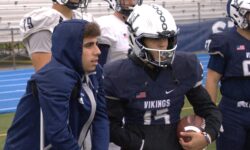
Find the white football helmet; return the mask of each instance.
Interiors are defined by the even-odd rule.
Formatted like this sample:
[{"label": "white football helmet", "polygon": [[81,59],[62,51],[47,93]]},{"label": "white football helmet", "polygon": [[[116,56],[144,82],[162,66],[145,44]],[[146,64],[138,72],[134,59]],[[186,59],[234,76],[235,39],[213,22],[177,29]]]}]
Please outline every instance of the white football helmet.
[{"label": "white football helmet", "polygon": [[242,29],[249,29],[250,31],[250,22],[249,18],[250,12],[250,0],[229,0],[227,6],[227,11],[228,15],[230,18],[235,24],[237,26]]},{"label": "white football helmet", "polygon": [[71,0],[52,0],[52,1],[57,3],[61,5],[64,5],[71,9],[83,8],[87,8],[89,1],[90,0],[79,0],[79,2],[77,3],[71,2]]},{"label": "white football helmet", "polygon": [[[127,22],[130,34],[129,36],[130,44],[134,53],[138,57],[142,60],[152,64],[156,66],[162,67],[166,67],[173,63],[176,47],[177,49],[177,34],[178,30],[175,21],[173,17],[168,10],[159,5],[154,4],[150,5],[143,4],[140,6],[135,6],[133,11],[128,18]],[[143,43],[143,38],[164,38],[168,39],[168,47],[164,50],[157,49],[153,49],[146,47]],[[159,52],[159,60],[154,60],[150,52],[151,51],[155,51]],[[166,58],[162,60],[160,57]]]},{"label": "white football helmet", "polygon": [[[111,8],[116,11],[121,13],[126,16],[130,16],[128,15],[133,11],[133,7],[136,5],[141,5],[143,1],[144,0],[103,0],[107,2],[108,2]],[[130,5],[131,2],[134,5]]]}]

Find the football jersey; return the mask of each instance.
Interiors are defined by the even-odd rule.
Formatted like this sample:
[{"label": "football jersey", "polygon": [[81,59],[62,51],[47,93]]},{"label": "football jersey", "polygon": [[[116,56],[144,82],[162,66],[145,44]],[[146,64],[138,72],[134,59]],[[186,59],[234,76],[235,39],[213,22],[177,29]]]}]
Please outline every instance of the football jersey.
[{"label": "football jersey", "polygon": [[107,16],[103,16],[96,19],[96,20],[99,25],[101,29],[101,37],[100,37],[98,42],[101,44],[106,44],[110,46],[107,58],[107,63],[120,59],[126,58],[127,56],[128,51],[130,47],[128,38],[129,36],[127,25],[121,20],[115,16],[113,15],[109,15]]},{"label": "football jersey", "polygon": [[[19,26],[20,26],[20,30],[23,36],[23,39],[27,38],[30,35],[36,32],[43,30],[47,30],[51,32],[52,33],[54,29],[55,26],[60,22],[64,20],[68,20],[66,17],[56,10],[51,8],[41,8],[32,11],[24,15],[24,16],[21,20]],[[82,17],[82,14],[76,11],[73,11],[73,19],[84,19],[90,21],[94,20],[90,14],[86,14],[86,15]]]},{"label": "football jersey", "polygon": [[[51,44],[50,38],[53,31],[55,26],[60,22],[64,20],[69,20],[66,17],[56,10],[51,8],[41,8],[32,11],[28,13],[21,19],[20,24],[19,23],[21,33],[23,37],[23,42],[29,53],[30,54],[34,53],[35,52],[50,52]],[[85,13],[83,15],[79,12],[77,11],[73,11],[73,19],[84,19],[89,21],[93,21],[93,17],[91,14]],[[31,39],[33,43],[29,43],[29,38],[30,38],[34,37],[30,35],[34,35],[34,33],[38,33],[40,35],[34,36],[40,38],[48,38],[50,39],[44,39],[43,41],[35,40],[38,38]],[[45,34],[45,33],[49,35],[46,36],[41,36]],[[44,32],[44,31],[48,31],[48,32]]]},{"label": "football jersey", "polygon": [[[176,52],[175,58],[171,68],[167,68],[161,69],[156,79],[152,79],[145,71],[143,67],[136,64],[130,59],[126,59],[117,61],[113,63],[107,64],[104,67],[104,86],[107,97],[111,97],[117,100],[126,102],[125,111],[125,120],[126,124],[156,125],[163,124],[171,124],[176,123],[179,119],[181,110],[183,106],[184,102],[184,97],[187,92],[193,88],[198,86],[202,84],[203,71],[200,63],[195,55],[181,52]],[[174,79],[178,79],[177,83]]]},{"label": "football jersey", "polygon": [[211,35],[206,42],[208,51],[211,57],[208,64],[208,68],[214,70],[222,75],[221,82],[221,94],[237,101],[241,101],[243,100],[250,101],[250,91],[249,93],[250,87],[250,41],[240,35],[236,30],[236,28],[232,28],[231,30],[224,32]]}]

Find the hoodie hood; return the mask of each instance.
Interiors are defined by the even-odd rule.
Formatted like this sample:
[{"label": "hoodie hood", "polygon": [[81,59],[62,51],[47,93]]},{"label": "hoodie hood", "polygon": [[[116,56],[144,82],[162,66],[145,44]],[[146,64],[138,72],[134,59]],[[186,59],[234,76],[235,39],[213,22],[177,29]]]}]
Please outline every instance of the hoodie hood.
[{"label": "hoodie hood", "polygon": [[84,74],[84,72],[82,64],[82,52],[83,38],[85,26],[88,22],[84,20],[78,20],[74,20],[64,21],[55,27],[52,37],[52,60],[54,59],[58,62],[70,69],[74,70],[80,74]]}]

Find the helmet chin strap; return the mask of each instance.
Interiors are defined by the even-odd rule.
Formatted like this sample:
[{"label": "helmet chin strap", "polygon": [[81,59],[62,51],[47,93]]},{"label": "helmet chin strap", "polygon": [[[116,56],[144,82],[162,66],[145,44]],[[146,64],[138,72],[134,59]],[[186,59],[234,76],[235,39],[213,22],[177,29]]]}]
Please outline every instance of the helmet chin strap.
[{"label": "helmet chin strap", "polygon": [[77,3],[73,3],[69,1],[65,4],[69,9],[70,9],[74,10],[80,7],[78,6],[81,4]]},{"label": "helmet chin strap", "polygon": [[[141,55],[140,57],[149,63],[153,65],[155,65],[159,67],[163,67],[163,68],[167,67],[172,64],[172,63],[174,59],[174,53],[173,56],[168,58],[167,56],[163,56],[166,58],[163,60],[161,54],[159,54],[158,59],[158,60],[154,58],[152,54],[151,55],[150,51],[146,50],[147,49],[141,48],[145,50],[142,50]],[[144,56],[142,55],[143,53],[144,55]],[[159,53],[161,53],[160,51]]]}]

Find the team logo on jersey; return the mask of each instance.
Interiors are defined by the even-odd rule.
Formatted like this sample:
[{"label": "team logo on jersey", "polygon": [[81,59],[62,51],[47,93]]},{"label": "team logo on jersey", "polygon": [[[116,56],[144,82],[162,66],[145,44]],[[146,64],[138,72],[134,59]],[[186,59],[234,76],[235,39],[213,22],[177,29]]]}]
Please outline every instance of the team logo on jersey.
[{"label": "team logo on jersey", "polygon": [[143,92],[139,92],[136,96],[136,99],[141,99],[146,98],[146,92],[145,91],[141,91]]},{"label": "team logo on jersey", "polygon": [[237,51],[244,51],[246,49],[245,46],[246,45],[238,45],[236,48]]},{"label": "team logo on jersey", "polygon": [[175,90],[173,89],[171,90],[167,90],[166,89],[165,94],[167,94],[167,95],[173,92]]},{"label": "team logo on jersey", "polygon": [[144,109],[154,109],[170,107],[170,99],[164,99],[162,100],[156,100],[144,101]]}]

